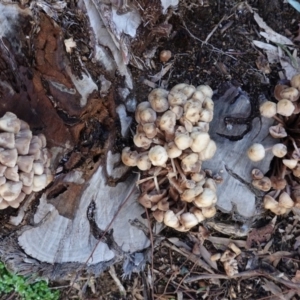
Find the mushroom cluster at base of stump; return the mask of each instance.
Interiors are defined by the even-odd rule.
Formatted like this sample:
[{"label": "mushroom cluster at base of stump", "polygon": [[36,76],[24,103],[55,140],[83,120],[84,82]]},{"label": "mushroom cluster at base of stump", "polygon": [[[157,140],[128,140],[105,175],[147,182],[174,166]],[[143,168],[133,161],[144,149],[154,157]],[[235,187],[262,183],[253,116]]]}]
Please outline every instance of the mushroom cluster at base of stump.
[{"label": "mushroom cluster at base of stump", "polygon": [[163,222],[168,226],[180,231],[186,231],[206,219],[213,217],[216,213],[215,205],[217,201],[216,184],[212,178],[207,178],[205,172],[201,170],[202,162],[211,159],[214,155],[217,149],[216,143],[210,139],[209,130],[209,123],[213,120],[214,103],[212,99],[213,91],[208,85],[201,85],[197,87],[183,83],[175,86],[169,91],[159,88],[152,90],[148,96],[148,101],[141,102],[137,107],[135,114],[135,119],[138,124],[133,140],[137,149],[131,150],[128,146],[122,150],[122,160],[125,165],[132,167],[136,166],[142,171],[140,180],[138,182],[141,190],[141,194],[138,200],[143,206],[152,210],[154,218],[159,222]]},{"label": "mushroom cluster at base of stump", "polygon": [[[266,151],[272,151],[273,155],[277,158],[277,165],[274,169],[270,178],[266,177],[262,172],[257,169],[252,170],[252,185],[258,189],[268,193],[264,198],[264,208],[268,209],[277,215],[282,215],[288,213],[293,207],[300,208],[300,186],[299,182],[300,176],[300,157],[299,140],[292,137],[291,133],[298,131],[297,123],[300,111],[300,74],[295,74],[288,84],[279,84],[275,86],[274,97],[279,102],[266,101],[260,107],[260,112],[263,117],[272,118],[279,124],[274,125],[269,128],[269,133],[275,139],[280,140],[280,143],[277,143],[270,148],[266,148],[261,144],[255,143],[249,148],[247,153],[249,158],[255,162],[261,161],[265,156]],[[296,125],[296,128],[292,128]]]},{"label": "mushroom cluster at base of stump", "polygon": [[27,123],[17,118],[15,114],[8,112],[0,119],[0,209],[4,209],[9,206],[17,208],[27,195],[42,190],[53,180],[53,176],[49,168],[50,164],[50,154],[46,147],[46,139],[43,134],[33,135]]}]

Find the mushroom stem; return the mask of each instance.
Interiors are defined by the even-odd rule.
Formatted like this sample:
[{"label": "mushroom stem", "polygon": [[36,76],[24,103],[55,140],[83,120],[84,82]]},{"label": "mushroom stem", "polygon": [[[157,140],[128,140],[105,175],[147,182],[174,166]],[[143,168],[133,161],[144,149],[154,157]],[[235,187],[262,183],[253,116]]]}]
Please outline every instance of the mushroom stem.
[{"label": "mushroom stem", "polygon": [[175,160],[175,165],[178,171],[181,176],[181,177],[185,182],[187,179],[181,168],[180,164],[179,164],[178,160]]},{"label": "mushroom stem", "polygon": [[176,167],[174,163],[174,159],[172,158],[171,157],[171,162],[173,170],[176,175],[176,179],[178,179],[177,175],[177,171]]},{"label": "mushroom stem", "polygon": [[271,118],[275,119],[275,120],[283,125],[285,125],[283,120],[282,120],[277,116],[275,115]]},{"label": "mushroom stem", "polygon": [[300,157],[300,152],[298,148],[294,139],[290,136],[289,137],[290,141],[291,140],[295,150]]},{"label": "mushroom stem", "polygon": [[173,178],[168,176],[167,178],[168,178],[170,185],[174,187],[178,192],[180,194],[184,193],[183,192],[183,191],[177,182]]}]

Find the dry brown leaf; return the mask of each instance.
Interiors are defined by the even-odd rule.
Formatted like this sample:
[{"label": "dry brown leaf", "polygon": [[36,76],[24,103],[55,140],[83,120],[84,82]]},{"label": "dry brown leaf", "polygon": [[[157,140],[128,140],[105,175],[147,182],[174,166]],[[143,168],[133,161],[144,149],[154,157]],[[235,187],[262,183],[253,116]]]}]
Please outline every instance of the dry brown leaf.
[{"label": "dry brown leaf", "polygon": [[237,246],[241,248],[245,248],[246,246],[246,241],[240,240],[234,240],[229,238],[225,238],[219,237],[210,236],[206,239],[213,243],[214,247],[217,249],[224,250],[224,252],[227,248],[228,244],[229,244],[232,242],[234,242]]}]

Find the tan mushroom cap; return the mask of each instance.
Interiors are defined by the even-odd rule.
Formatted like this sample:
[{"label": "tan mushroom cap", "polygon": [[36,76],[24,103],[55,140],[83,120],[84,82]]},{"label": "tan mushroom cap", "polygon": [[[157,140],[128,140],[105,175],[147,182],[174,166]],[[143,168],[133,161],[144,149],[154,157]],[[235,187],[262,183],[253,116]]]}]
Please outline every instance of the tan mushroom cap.
[{"label": "tan mushroom cap", "polygon": [[131,166],[133,167],[137,165],[138,155],[139,154],[135,151],[131,151],[129,147],[125,147],[122,151],[122,153],[121,158],[123,163],[127,166]]},{"label": "tan mushroom cap", "polygon": [[148,156],[153,166],[164,166],[168,159],[168,155],[166,149],[163,147],[159,145],[152,147],[149,151]]},{"label": "tan mushroom cap", "polygon": [[7,149],[11,149],[15,148],[15,135],[13,133],[9,132],[1,132],[0,135],[0,147],[3,147]]},{"label": "tan mushroom cap", "polygon": [[19,168],[19,170],[24,171],[22,172],[28,173],[32,170],[33,166],[34,157],[31,155],[27,155],[29,156],[19,156],[17,159],[17,164]]},{"label": "tan mushroom cap", "polygon": [[18,154],[16,149],[10,149],[6,150],[0,151],[0,160],[1,164],[2,164],[8,167],[14,167],[16,165],[18,157]]},{"label": "tan mushroom cap", "polygon": [[210,207],[217,202],[217,197],[216,193],[212,190],[208,188],[204,188],[202,193],[198,196],[195,198],[194,203],[198,208],[205,208]]},{"label": "tan mushroom cap", "polygon": [[6,132],[17,133],[20,131],[21,123],[19,119],[18,119],[16,115],[10,112],[6,112],[4,116],[1,118],[0,119],[0,128],[1,130]]},{"label": "tan mushroom cap", "polygon": [[201,91],[206,97],[211,98],[213,95],[213,91],[210,86],[206,85],[200,85],[196,87],[196,88],[197,91]]},{"label": "tan mushroom cap", "polygon": [[193,140],[193,141],[190,147],[191,148],[193,152],[200,152],[204,150],[208,145],[210,141],[210,137],[208,133],[206,132],[192,132],[190,135]]},{"label": "tan mushroom cap", "polygon": [[267,118],[271,118],[276,115],[277,111],[277,108],[276,103],[269,101],[265,101],[260,107],[260,112],[262,116]]},{"label": "tan mushroom cap", "polygon": [[190,212],[185,212],[187,213],[183,213],[180,217],[180,223],[187,229],[189,229],[197,225],[199,222],[197,218],[194,214]]},{"label": "tan mushroom cap", "polygon": [[285,116],[287,117],[292,115],[295,109],[295,107],[291,101],[287,99],[281,99],[277,104],[277,113],[283,116]]},{"label": "tan mushroom cap", "polygon": [[0,186],[0,196],[5,200],[9,202],[15,200],[20,195],[22,187],[22,182],[5,181],[7,182]]}]

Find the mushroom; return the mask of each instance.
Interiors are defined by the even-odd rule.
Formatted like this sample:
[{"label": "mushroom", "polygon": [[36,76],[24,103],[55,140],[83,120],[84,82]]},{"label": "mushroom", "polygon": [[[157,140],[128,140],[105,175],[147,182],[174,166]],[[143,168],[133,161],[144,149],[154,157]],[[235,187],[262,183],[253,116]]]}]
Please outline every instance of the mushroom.
[{"label": "mushroom", "polygon": [[6,150],[0,151],[0,162],[4,165],[8,167],[14,167],[16,165],[18,157],[18,154],[16,149],[10,149]]},{"label": "mushroom", "polygon": [[[29,173],[32,169],[33,165],[34,157],[30,155],[26,156],[19,156],[17,159],[17,164],[19,168],[19,170],[24,171],[22,172]],[[0,154],[1,156],[1,152]]]},{"label": "mushroom", "polygon": [[160,61],[164,63],[169,61],[172,56],[172,54],[170,50],[162,50],[160,53],[159,58],[160,56]]},{"label": "mushroom", "polygon": [[6,179],[17,182],[19,181],[18,166],[17,166],[10,168],[11,167],[6,168],[5,172],[4,173],[4,177],[5,175]]},{"label": "mushroom", "polygon": [[33,167],[32,169],[35,175],[42,175],[44,172],[44,164],[39,160],[33,162]]},{"label": "mushroom", "polygon": [[160,129],[164,131],[165,133],[165,135],[166,141],[170,141],[174,139],[175,128],[176,122],[176,117],[175,113],[169,110],[162,115],[159,123]]},{"label": "mushroom", "polygon": [[154,138],[157,134],[157,128],[155,124],[156,123],[146,123],[142,125],[142,128],[145,133],[147,138],[151,139]]},{"label": "mushroom", "polygon": [[287,153],[287,149],[286,145],[285,145],[281,143],[277,143],[279,144],[275,144],[272,148],[272,152],[274,155],[275,156],[280,158],[284,157]]},{"label": "mushroom", "polygon": [[206,97],[211,98],[213,94],[213,90],[209,87],[211,86],[205,85],[201,85],[197,86],[196,90],[199,91],[201,91]]},{"label": "mushroom", "polygon": [[191,122],[194,123],[198,122],[200,118],[200,113],[202,109],[201,103],[198,101],[192,100],[188,100],[186,104],[184,106],[184,117]]},{"label": "mushroom", "polygon": [[152,147],[149,152],[148,156],[153,166],[164,166],[168,159],[168,156],[167,152],[165,148],[159,145]]},{"label": "mushroom", "polygon": [[130,151],[130,149],[129,147],[125,147],[122,151],[122,155],[121,158],[123,163],[127,166],[136,166],[137,164],[138,157],[138,153],[135,151]]},{"label": "mushroom", "polygon": [[283,159],[282,161],[285,166],[286,166],[290,169],[294,169],[297,165],[297,163],[298,161],[294,159]]},{"label": "mushroom", "polygon": [[14,200],[17,199],[17,198],[21,192],[22,186],[22,182],[5,181],[7,182],[0,186],[0,196],[5,200],[9,202]]},{"label": "mushroom", "polygon": [[205,216],[204,218],[202,211],[194,206],[194,207],[191,208],[190,211],[193,215],[194,214],[198,221],[198,223],[199,223],[205,220]]},{"label": "mushroom", "polygon": [[159,113],[164,112],[169,108],[168,99],[167,101],[168,91],[165,90],[160,88],[156,88],[158,89],[153,89],[148,96],[148,99],[153,110],[154,110]]},{"label": "mushroom", "polygon": [[204,101],[206,97],[204,93],[201,91],[196,90],[193,94],[192,99],[200,102],[201,105]]},{"label": "mushroom", "polygon": [[198,154],[194,153],[192,153],[186,156],[186,157],[182,159],[181,163],[181,167],[184,172],[187,173],[193,172],[194,173],[200,172],[201,168],[201,163],[202,162],[198,161]]},{"label": "mushroom", "polygon": [[189,189],[184,190],[180,197],[182,201],[188,202],[192,202],[198,195],[202,193],[203,189],[201,186],[196,186],[195,188]]},{"label": "mushroom", "polygon": [[269,101],[265,101],[260,107],[260,112],[262,116],[267,118],[271,118],[276,115],[277,111],[277,108],[276,103]]},{"label": "mushroom", "polygon": [[171,107],[178,106],[182,106],[186,103],[188,98],[187,97],[185,94],[179,91],[175,92],[170,92],[168,96],[168,100],[169,104]]},{"label": "mushroom", "polygon": [[165,147],[166,147],[167,154],[169,158],[175,158],[179,157],[182,153],[182,150],[179,149],[174,142],[172,142],[168,143]]},{"label": "mushroom", "polygon": [[300,89],[300,74],[298,74],[294,75],[291,79],[291,86],[298,89],[299,91]]},{"label": "mushroom", "polygon": [[144,153],[139,154],[137,162],[137,166],[139,169],[143,171],[148,170],[151,168],[151,162],[148,156],[148,152]]},{"label": "mushroom", "polygon": [[23,184],[25,186],[32,186],[33,182],[33,178],[34,174],[32,170],[31,172],[26,173],[24,172],[20,172],[19,175],[20,180]]},{"label": "mushroom", "polygon": [[193,141],[190,147],[191,148],[193,152],[200,152],[204,150],[208,145],[210,140],[210,137],[208,133],[206,132],[192,132],[190,135],[190,136],[193,140]]},{"label": "mushroom", "polygon": [[10,112],[6,112],[4,116],[1,118],[0,119],[0,128],[1,130],[6,132],[17,133],[20,131],[21,123],[19,119],[18,119],[16,115]]},{"label": "mushroom", "polygon": [[180,217],[180,223],[187,229],[189,229],[197,225],[199,222],[197,218],[193,213],[187,212],[185,213],[183,213]]},{"label": "mushroom", "polygon": [[266,192],[270,190],[272,186],[272,184],[270,178],[266,177],[261,178],[263,179],[256,179],[252,181],[252,185],[256,188],[258,189]]},{"label": "mushroom", "polygon": [[287,99],[281,99],[277,104],[277,113],[283,116],[285,116],[287,117],[292,115],[295,109],[295,107],[291,101]]},{"label": "mushroom", "polygon": [[217,212],[215,206],[210,206],[212,207],[203,207],[202,209],[202,213],[205,218],[212,218],[216,213]]},{"label": "mushroom", "polygon": [[150,123],[151,123],[155,122],[156,118],[156,113],[153,109],[149,108],[144,108],[146,109],[141,110],[139,114],[139,119],[141,124]]},{"label": "mushroom", "polygon": [[9,132],[1,132],[0,135],[0,147],[5,147],[3,148],[11,149],[15,148],[15,137],[13,133]]},{"label": "mushroom", "polygon": [[288,193],[284,192],[283,191],[279,197],[279,198],[278,202],[279,206],[283,207],[287,209],[291,209],[294,205],[294,203],[292,199],[291,198]]},{"label": "mushroom", "polygon": [[[177,134],[174,140],[175,143],[179,150],[184,150],[188,148],[192,145],[193,139],[187,134]],[[1,156],[1,151],[0,154]]]},{"label": "mushroom", "polygon": [[137,147],[147,149],[149,148],[152,142],[151,139],[147,138],[147,136],[143,133],[140,133],[136,134],[133,138],[134,143]]},{"label": "mushroom", "polygon": [[299,90],[298,92],[297,88],[293,87],[289,87],[284,89],[283,89],[280,94],[282,100],[283,99],[287,99],[293,102],[298,100],[299,98]]},{"label": "mushroom", "polygon": [[172,210],[169,210],[165,212],[164,216],[164,220],[163,220],[165,224],[166,225],[173,228],[176,228],[180,226],[179,220],[177,216],[176,216]]},{"label": "mushroom", "polygon": [[178,120],[182,117],[183,113],[183,107],[181,106],[176,105],[178,106],[174,106],[170,108],[171,111],[175,113],[176,117],[176,120]]},{"label": "mushroom", "polygon": [[33,191],[36,192],[43,190],[47,185],[47,175],[45,174],[41,174],[43,175],[34,175],[33,178]]},{"label": "mushroom", "polygon": [[200,116],[199,121],[207,122],[211,122],[213,118],[213,111],[207,109],[203,109],[200,113]]},{"label": "mushroom", "polygon": [[265,156],[265,149],[262,144],[254,143],[248,150],[247,152],[249,159],[255,162],[262,160]]},{"label": "mushroom", "polygon": [[199,196],[195,197],[194,204],[199,208],[206,208],[210,207],[217,202],[217,198],[216,193],[212,190],[208,188],[204,188],[202,193]]},{"label": "mushroom", "polygon": [[135,114],[135,118],[137,123],[138,123],[142,122],[140,120],[140,115],[139,117],[140,112],[146,109],[151,107],[150,103],[148,101],[144,101],[144,102],[139,103],[136,109]]},{"label": "mushroom", "polygon": [[269,130],[270,135],[274,138],[283,138],[287,136],[287,133],[285,129],[281,123],[278,124],[270,127]]},{"label": "mushroom", "polygon": [[209,142],[206,148],[200,152],[198,153],[199,157],[199,160],[204,161],[211,159],[215,154],[217,150],[217,146],[215,142],[213,140],[209,140]]}]

